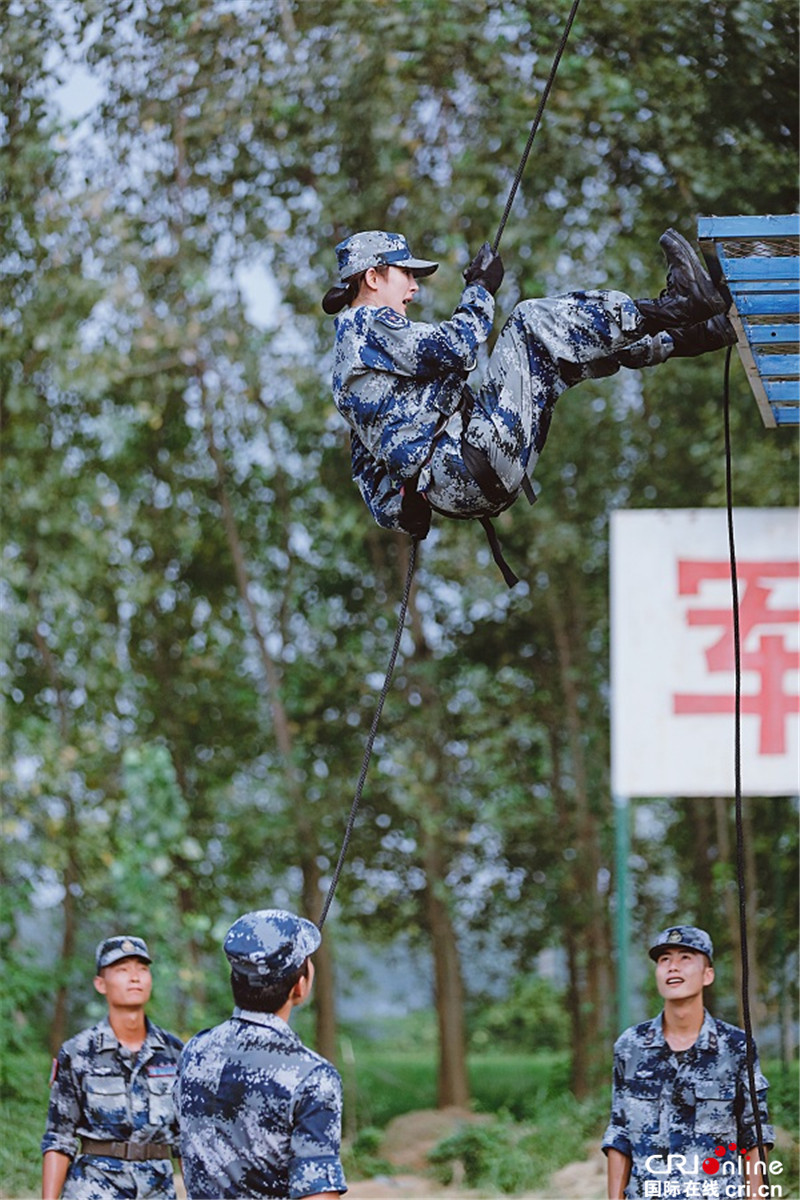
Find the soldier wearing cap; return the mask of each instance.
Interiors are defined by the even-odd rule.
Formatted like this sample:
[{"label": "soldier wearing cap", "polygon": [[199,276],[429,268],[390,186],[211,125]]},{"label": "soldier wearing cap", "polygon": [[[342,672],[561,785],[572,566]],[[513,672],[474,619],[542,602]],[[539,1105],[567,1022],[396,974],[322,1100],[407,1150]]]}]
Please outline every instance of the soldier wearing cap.
[{"label": "soldier wearing cap", "polygon": [[687,241],[670,229],[660,239],[668,264],[667,286],[660,299],[635,301],[620,291],[583,291],[519,303],[509,318],[490,358],[483,384],[475,391],[466,382],[492,329],[496,292],[505,273],[499,256],[486,244],[463,274],[467,284],[452,318],[437,325],[410,321],[406,311],[419,289],[418,279],[436,272],[438,263],[414,257],[403,235],[372,229],[355,234],[336,245],[340,281],[323,297],[323,309],[337,318],[333,386],[335,404],[350,427],[353,477],[378,524],[425,538],[433,509],[449,517],[488,519],[510,505],[523,490],[532,500],[530,479],[546,438],[554,404],[564,390],[582,380],[614,374],[622,366],[637,368],[712,350],[735,341],[734,330],[723,314],[726,304]]},{"label": "soldier wearing cap", "polygon": [[[653,1195],[746,1195],[739,1155],[750,1153],[749,1170],[751,1180],[758,1139],[749,1088],[744,1031],[711,1016],[704,1007],[703,992],[714,980],[713,944],[707,931],[690,925],[675,925],[660,932],[648,951],[655,964],[656,985],[665,1005],[658,1017],[627,1029],[615,1043],[611,1118],[602,1142],[607,1158],[608,1196],[612,1199]],[[768,1123],[766,1096],[768,1084],[755,1061],[755,1075],[763,1144],[770,1147],[775,1133]],[[714,1176],[723,1169],[723,1159],[727,1161],[727,1172],[715,1181]],[[758,1174],[757,1185],[764,1182],[763,1174]]]},{"label": "soldier wearing cap", "polygon": [[94,988],[107,999],[108,1013],[102,1021],[65,1042],[54,1061],[46,1131],[42,1140],[43,1164],[42,1200],[55,1200],[60,1196],[74,1200],[115,1200],[122,1196],[176,1197],[171,1157],[177,1154],[178,1127],[172,1095],[182,1041],[154,1024],[144,1014],[152,989],[150,966],[152,960],[145,940],[133,935],[117,935],[101,941],[96,950]]},{"label": "soldier wearing cap", "polygon": [[288,1024],[291,1011],[310,995],[315,970],[310,956],[320,946],[321,934],[313,923],[284,910],[268,909],[243,914],[229,929],[223,945],[231,967],[231,985],[236,1006],[230,1019],[195,1036],[188,1042],[181,1057],[176,1098],[180,1121],[184,1178],[189,1200],[206,1200],[223,1197],[329,1197],[336,1200],[347,1188],[340,1159],[342,1092],[340,1075],[328,1061],[306,1048]]}]

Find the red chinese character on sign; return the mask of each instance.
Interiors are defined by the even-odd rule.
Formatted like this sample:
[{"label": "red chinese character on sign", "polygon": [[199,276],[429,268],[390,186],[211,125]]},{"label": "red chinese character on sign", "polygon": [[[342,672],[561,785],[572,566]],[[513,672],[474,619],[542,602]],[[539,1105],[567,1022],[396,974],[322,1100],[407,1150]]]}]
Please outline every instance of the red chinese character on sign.
[{"label": "red chinese character on sign", "polygon": [[[800,650],[792,649],[787,640],[789,628],[796,631],[800,617],[800,608],[769,608],[770,595],[777,581],[800,578],[800,562],[750,562],[736,564],[739,587],[739,617],[742,672],[755,672],[759,679],[758,691],[741,697],[741,713],[760,717],[759,752],[767,756],[786,753],[786,720],[800,711],[800,695],[786,691],[786,675],[800,668]],[[688,626],[718,626],[721,636],[704,652],[708,672],[733,672],[735,665],[732,607],[721,608],[688,607],[686,618]],[[678,561],[678,594],[701,596],[703,582],[726,579],[730,585],[730,567],[727,561]],[[675,715],[734,713],[735,698],[731,695],[673,694]],[[783,631],[765,632],[765,627],[772,629],[784,626]]]}]

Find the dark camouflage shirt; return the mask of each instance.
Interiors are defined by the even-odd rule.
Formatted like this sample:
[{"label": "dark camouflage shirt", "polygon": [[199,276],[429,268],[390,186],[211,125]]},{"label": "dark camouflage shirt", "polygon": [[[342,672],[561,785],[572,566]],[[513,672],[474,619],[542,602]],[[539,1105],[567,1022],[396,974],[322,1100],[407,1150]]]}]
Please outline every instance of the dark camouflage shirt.
[{"label": "dark camouflage shirt", "polygon": [[[465,288],[458,307],[450,319],[439,324],[412,321],[392,309],[365,305],[346,309],[337,317],[333,389],[336,406],[351,428],[352,471],[364,499],[378,524],[398,529],[402,487],[416,475],[430,457],[437,435],[441,435],[448,420],[460,410],[466,377],[475,366],[478,349],[491,333],[495,300],[485,288],[475,283]],[[459,436],[462,422],[456,419]]]},{"label": "dark camouflage shirt", "polygon": [[230,1197],[302,1197],[321,1192],[345,1192],[347,1187],[339,1156],[341,1135],[342,1092],[340,1075],[328,1061],[306,1048],[284,1019],[271,1014],[235,1009],[231,1019],[190,1039],[181,1057],[176,1097],[181,1127],[181,1148],[184,1179],[190,1200]]},{"label": "dark camouflage shirt", "polygon": [[[616,1149],[632,1159],[631,1178],[625,1194],[630,1197],[661,1196],[724,1196],[740,1194],[726,1189],[742,1183],[737,1151],[751,1149],[757,1142],[747,1076],[745,1032],[706,1014],[698,1039],[691,1048],[676,1055],[664,1039],[662,1016],[627,1029],[617,1040],[614,1051],[612,1117],[603,1138],[603,1150]],[[774,1131],[768,1123],[766,1096],[768,1085],[756,1062],[755,1075],[764,1145],[774,1143]]]},{"label": "dark camouflage shirt", "polygon": [[57,1151],[73,1158],[62,1195],[87,1200],[111,1200],[122,1195],[149,1196],[174,1196],[173,1169],[169,1159],[134,1162],[108,1156],[91,1156],[80,1154],[80,1139],[166,1144],[177,1148],[178,1134],[177,1117],[172,1096],[182,1041],[147,1020],[145,1042],[136,1054],[120,1044],[106,1018],[64,1043],[54,1064],[46,1131],[41,1143],[42,1152]]}]

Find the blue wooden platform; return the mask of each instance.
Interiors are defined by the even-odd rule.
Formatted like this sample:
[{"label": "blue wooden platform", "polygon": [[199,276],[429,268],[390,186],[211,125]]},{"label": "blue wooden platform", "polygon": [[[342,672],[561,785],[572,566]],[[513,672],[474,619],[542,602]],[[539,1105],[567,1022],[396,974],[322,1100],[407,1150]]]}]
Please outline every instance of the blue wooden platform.
[{"label": "blue wooden platform", "polygon": [[699,218],[698,239],[711,276],[720,287],[730,293],[732,305],[728,315],[737,332],[739,354],[761,413],[764,425],[771,428],[800,424],[800,214],[782,216],[743,216]]}]

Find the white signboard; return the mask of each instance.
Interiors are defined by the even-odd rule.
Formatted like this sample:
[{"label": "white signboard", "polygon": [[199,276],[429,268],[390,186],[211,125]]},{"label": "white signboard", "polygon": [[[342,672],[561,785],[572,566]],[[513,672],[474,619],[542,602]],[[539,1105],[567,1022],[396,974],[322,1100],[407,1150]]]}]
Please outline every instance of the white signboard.
[{"label": "white signboard", "polygon": [[[732,796],[735,791],[735,650],[727,517],[724,509],[616,511],[611,517],[611,592],[612,788],[618,796]],[[744,795],[788,795],[800,793],[800,526],[798,509],[735,509],[734,524],[741,650],[741,788]]]}]

